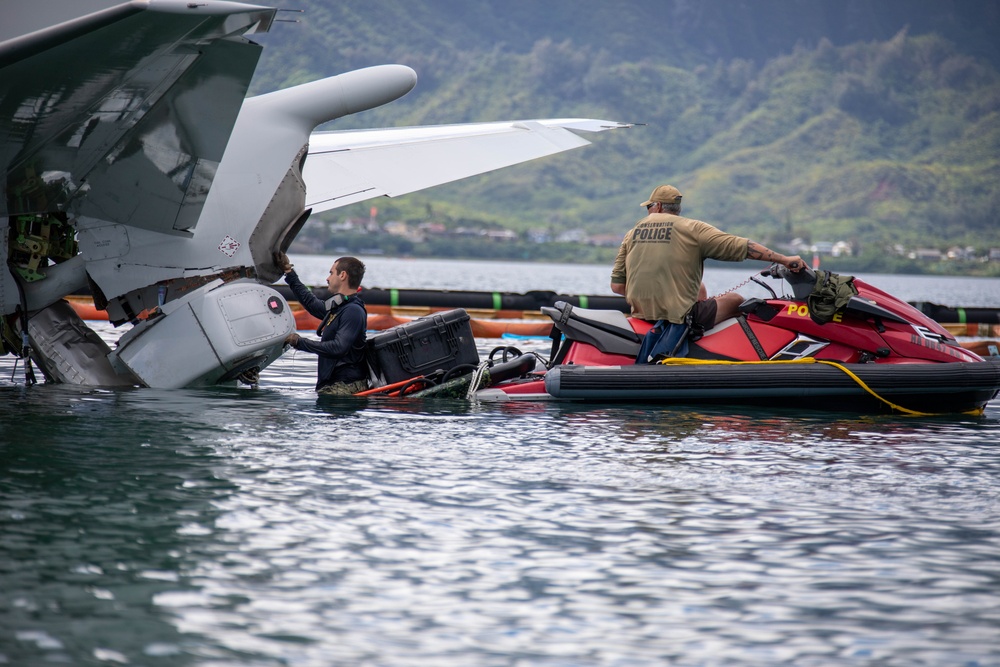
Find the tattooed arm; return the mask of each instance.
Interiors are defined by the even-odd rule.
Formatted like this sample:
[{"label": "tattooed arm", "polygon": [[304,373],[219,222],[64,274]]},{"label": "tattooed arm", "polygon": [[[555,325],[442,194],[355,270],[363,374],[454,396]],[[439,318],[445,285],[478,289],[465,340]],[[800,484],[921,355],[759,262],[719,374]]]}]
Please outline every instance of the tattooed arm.
[{"label": "tattooed arm", "polygon": [[785,266],[794,272],[798,272],[805,267],[805,263],[800,256],[787,256],[776,252],[760,244],[753,241],[748,241],[747,250],[747,258],[773,263],[778,263]]}]

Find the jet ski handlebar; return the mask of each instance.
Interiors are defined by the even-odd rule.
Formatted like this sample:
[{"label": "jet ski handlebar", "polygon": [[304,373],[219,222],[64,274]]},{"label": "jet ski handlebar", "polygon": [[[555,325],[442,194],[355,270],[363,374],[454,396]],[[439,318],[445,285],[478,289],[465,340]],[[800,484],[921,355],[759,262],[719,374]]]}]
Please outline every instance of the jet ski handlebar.
[{"label": "jet ski handlebar", "polygon": [[782,264],[775,263],[762,271],[760,275],[786,281],[792,288],[794,296],[799,299],[805,299],[811,292],[816,282],[816,273],[807,266],[803,266],[798,272],[794,272]]},{"label": "jet ski handlebar", "polygon": [[778,263],[774,263],[759,274],[765,277],[772,277],[785,280],[792,284],[801,283],[814,283],[816,279],[815,271],[804,265],[798,272],[794,272],[787,267]]}]

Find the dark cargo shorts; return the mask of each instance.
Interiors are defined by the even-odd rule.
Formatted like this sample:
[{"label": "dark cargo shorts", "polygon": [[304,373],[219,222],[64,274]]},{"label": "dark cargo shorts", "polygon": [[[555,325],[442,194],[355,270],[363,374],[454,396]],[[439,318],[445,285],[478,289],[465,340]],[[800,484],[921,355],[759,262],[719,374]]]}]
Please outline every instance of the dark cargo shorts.
[{"label": "dark cargo shorts", "polygon": [[700,326],[704,331],[714,327],[718,308],[716,300],[711,298],[705,300],[696,302],[690,312],[693,325]]}]

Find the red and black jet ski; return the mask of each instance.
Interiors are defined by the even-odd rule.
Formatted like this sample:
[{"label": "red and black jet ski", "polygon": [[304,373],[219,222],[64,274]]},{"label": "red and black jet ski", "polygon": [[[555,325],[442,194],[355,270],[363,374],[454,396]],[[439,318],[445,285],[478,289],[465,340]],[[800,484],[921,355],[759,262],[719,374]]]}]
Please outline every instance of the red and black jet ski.
[{"label": "red and black jet ski", "polygon": [[[965,412],[980,413],[1000,389],[1000,357],[983,358],[961,346],[946,329],[907,303],[858,279],[851,280],[858,293],[848,298],[825,323],[812,316],[807,302],[816,289],[817,273],[807,268],[796,274],[776,264],[750,279],[767,289],[773,298],[749,298],[740,306],[740,314],[687,341],[687,353],[683,359],[669,358],[653,364],[634,364],[643,337],[654,324],[613,311],[583,309],[563,302],[542,309],[553,321],[553,351],[544,368],[476,392],[479,400],[566,400],[600,402],[621,401],[672,404],[745,404],[870,412],[889,411],[928,414]],[[780,296],[762,279],[769,277],[788,283],[793,294]]]}]

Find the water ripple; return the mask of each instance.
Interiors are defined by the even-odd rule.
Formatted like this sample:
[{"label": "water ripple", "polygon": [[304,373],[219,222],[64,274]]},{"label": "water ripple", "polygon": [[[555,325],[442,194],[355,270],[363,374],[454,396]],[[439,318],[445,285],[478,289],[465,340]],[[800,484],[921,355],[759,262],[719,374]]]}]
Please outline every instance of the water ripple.
[{"label": "water ripple", "polygon": [[310,389],[314,367],[296,359],[278,366],[276,380],[258,390],[98,391],[64,387],[0,388],[0,664],[259,666],[404,665],[466,666],[695,665],[1000,665],[1000,449],[1000,407],[993,403],[983,418],[952,420],[694,408],[660,409],[613,405],[479,405],[462,402],[328,401]]}]

